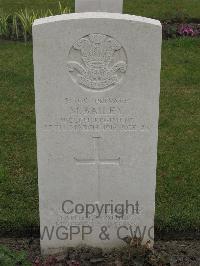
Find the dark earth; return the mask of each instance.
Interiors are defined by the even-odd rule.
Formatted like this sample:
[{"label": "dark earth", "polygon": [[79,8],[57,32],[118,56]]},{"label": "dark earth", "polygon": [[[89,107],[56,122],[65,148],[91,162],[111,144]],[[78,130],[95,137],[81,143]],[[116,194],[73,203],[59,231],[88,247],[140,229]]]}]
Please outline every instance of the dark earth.
[{"label": "dark earth", "polygon": [[69,266],[88,266],[92,265],[103,266],[123,266],[128,265],[132,266],[151,265],[156,265],[163,266],[161,265],[184,266],[200,266],[200,240],[156,241],[154,246],[154,250],[150,250],[142,245],[136,246],[129,243],[122,249],[104,250],[97,248],[84,247],[84,246],[76,248],[70,248],[63,254],[59,254],[53,257],[42,258],[40,253],[39,238],[0,238],[0,245],[2,244],[8,247],[12,250],[19,251],[23,250],[27,252],[30,262],[35,266],[48,266],[53,265],[60,266],[64,265]]}]

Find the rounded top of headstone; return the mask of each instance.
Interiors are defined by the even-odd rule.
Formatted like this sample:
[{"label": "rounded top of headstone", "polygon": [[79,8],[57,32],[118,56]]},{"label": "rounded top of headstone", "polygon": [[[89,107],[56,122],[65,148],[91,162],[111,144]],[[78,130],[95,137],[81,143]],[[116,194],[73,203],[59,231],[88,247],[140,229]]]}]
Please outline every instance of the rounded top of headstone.
[{"label": "rounded top of headstone", "polygon": [[73,20],[84,19],[100,19],[123,20],[131,22],[139,22],[153,25],[161,27],[161,25],[160,21],[153,19],[139,16],[124,14],[115,13],[99,12],[87,12],[83,13],[79,13],[65,14],[54,16],[46,17],[34,20],[33,27],[44,24],[49,23],[53,23],[57,22]]}]

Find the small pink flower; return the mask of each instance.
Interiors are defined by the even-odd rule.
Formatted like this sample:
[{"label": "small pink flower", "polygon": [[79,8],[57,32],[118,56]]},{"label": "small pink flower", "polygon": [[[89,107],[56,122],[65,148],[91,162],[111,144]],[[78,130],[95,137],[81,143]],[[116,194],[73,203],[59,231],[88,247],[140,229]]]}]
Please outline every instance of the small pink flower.
[{"label": "small pink flower", "polygon": [[179,30],[178,33],[182,36],[194,36],[195,34],[194,30],[193,30],[192,26],[188,25],[182,25]]}]

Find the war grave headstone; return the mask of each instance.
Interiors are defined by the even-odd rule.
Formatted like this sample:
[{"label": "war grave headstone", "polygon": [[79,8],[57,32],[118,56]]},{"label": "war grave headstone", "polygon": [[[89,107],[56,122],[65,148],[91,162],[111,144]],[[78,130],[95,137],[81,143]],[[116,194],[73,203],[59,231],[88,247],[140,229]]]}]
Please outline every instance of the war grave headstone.
[{"label": "war grave headstone", "polygon": [[34,68],[37,141],[38,173],[40,212],[41,247],[43,254],[56,253],[68,247],[84,244],[101,247],[115,247],[123,244],[122,238],[140,231],[142,235],[143,241],[153,240],[156,176],[159,105],[161,54],[161,26],[159,21],[141,17],[111,13],[94,12],[63,15],[35,20],[33,27]]}]

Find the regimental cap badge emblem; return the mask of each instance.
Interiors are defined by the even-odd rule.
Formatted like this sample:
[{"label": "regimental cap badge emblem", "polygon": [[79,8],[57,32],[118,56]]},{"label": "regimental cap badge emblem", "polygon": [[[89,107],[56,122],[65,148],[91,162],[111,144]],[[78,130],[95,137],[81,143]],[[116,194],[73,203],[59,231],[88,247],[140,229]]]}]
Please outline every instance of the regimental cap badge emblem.
[{"label": "regimental cap badge emblem", "polygon": [[113,38],[109,36],[102,34],[90,34],[84,37],[83,37],[76,42],[72,47],[69,52],[68,60],[67,67],[68,65],[68,70],[74,82],[78,84],[82,87],[88,89],[96,91],[111,88],[120,83],[127,69],[127,58],[126,53],[124,49],[120,43]]}]

